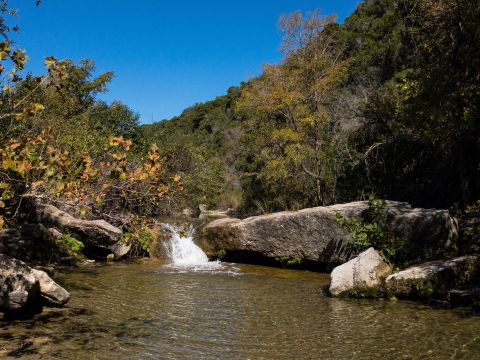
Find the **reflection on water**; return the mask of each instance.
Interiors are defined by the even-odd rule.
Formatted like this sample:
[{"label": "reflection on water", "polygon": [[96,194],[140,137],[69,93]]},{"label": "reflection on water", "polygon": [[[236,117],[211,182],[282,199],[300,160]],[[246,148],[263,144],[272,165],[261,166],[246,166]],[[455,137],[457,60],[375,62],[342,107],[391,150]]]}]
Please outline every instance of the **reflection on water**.
[{"label": "reflection on water", "polygon": [[62,275],[63,285],[72,292],[72,299],[67,308],[47,311],[32,320],[0,324],[0,352],[0,358],[26,340],[35,344],[25,352],[22,359],[305,359],[480,359],[480,318],[460,311],[436,310],[415,303],[368,300],[342,300],[325,297],[322,289],[328,282],[328,275],[253,266],[224,264],[221,270],[205,272],[184,272],[153,261],[88,267]]}]

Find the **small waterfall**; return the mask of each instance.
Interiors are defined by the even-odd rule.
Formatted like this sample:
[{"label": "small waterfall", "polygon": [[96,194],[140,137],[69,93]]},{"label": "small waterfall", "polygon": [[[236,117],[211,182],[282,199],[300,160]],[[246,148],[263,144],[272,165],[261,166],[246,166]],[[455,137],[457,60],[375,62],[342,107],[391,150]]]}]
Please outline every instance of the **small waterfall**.
[{"label": "small waterfall", "polygon": [[209,261],[207,255],[202,251],[200,247],[193,242],[194,230],[193,226],[186,228],[182,228],[169,224],[162,224],[163,228],[170,232],[172,235],[170,242],[165,244],[167,254],[171,260],[174,267],[188,268],[195,270],[209,270],[223,267],[218,261]]}]

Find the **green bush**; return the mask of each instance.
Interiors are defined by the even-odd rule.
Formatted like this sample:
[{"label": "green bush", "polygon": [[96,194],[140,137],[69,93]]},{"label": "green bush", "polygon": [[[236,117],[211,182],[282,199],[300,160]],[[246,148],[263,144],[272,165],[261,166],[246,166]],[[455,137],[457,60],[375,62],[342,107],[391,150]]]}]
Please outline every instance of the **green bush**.
[{"label": "green bush", "polygon": [[279,257],[275,259],[278,262],[284,267],[288,267],[293,268],[300,266],[302,263],[302,259],[299,257],[290,257],[287,256],[283,257]]},{"label": "green bush", "polygon": [[224,260],[227,255],[226,250],[222,249],[218,251],[217,251],[215,255],[216,258],[221,261]]},{"label": "green bush", "polygon": [[142,249],[148,253],[150,252],[150,245],[153,240],[153,235],[150,231],[143,229],[138,229],[140,230],[134,228],[127,232],[122,235],[121,240],[122,241],[127,244],[138,244]]},{"label": "green bush", "polygon": [[84,244],[80,241],[78,240],[74,237],[68,234],[62,236],[58,241],[57,239],[57,244],[58,244],[66,249],[71,253],[75,255],[79,255],[81,253],[84,248]]},{"label": "green bush", "polygon": [[138,236],[138,242],[144,251],[148,252],[150,251],[150,245],[153,239],[151,232],[142,229],[142,230],[139,231]]},{"label": "green bush", "polygon": [[386,210],[386,204],[385,200],[378,199],[371,195],[369,199],[367,214],[365,219],[355,217],[348,219],[337,213],[336,221],[347,229],[351,234],[353,241],[352,247],[355,252],[359,253],[371,247],[379,251],[384,260],[392,264],[398,263],[404,246],[404,242],[393,234],[389,227],[390,216]]}]

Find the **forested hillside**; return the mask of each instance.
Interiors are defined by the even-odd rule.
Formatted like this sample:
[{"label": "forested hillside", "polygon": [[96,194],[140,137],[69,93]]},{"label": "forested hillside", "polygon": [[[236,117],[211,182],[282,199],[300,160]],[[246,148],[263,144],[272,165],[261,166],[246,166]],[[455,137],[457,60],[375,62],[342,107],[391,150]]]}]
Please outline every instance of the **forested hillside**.
[{"label": "forested hillside", "polygon": [[[326,16],[318,11],[307,14],[296,13],[281,17],[280,28],[284,36],[281,48],[284,58],[280,64],[266,65],[263,74],[214,101],[192,107],[174,119],[142,127],[143,137],[156,142],[162,153],[169,154],[187,180],[187,191],[194,201],[223,206],[238,205],[237,183],[241,189],[241,208],[251,211],[273,211],[355,200],[373,193],[379,197],[410,202],[414,205],[429,207],[463,207],[479,199],[479,166],[480,26],[478,22],[480,7],[478,0],[367,0],[342,24],[336,24],[334,16]],[[227,192],[236,195],[224,197]]]},{"label": "forested hillside", "polygon": [[185,207],[195,208],[203,203],[211,207],[232,208],[248,213],[294,209],[366,198],[370,194],[389,199],[407,201],[416,206],[464,208],[476,202],[480,189],[479,159],[480,29],[480,5],[478,0],[368,0],[359,5],[355,12],[341,24],[335,23],[335,16],[316,11],[306,14],[298,12],[283,16],[278,23],[284,38],[279,48],[284,56],[280,64],[265,65],[263,73],[211,101],[193,106],[171,120],[140,126],[136,113],[118,101],[107,105],[96,96],[105,91],[114,73],[95,74],[93,61],[86,60],[80,63],[48,57],[45,61],[46,71],[44,76],[25,75],[26,53],[8,40],[15,27],[6,25],[14,19],[6,1],[2,2],[2,34],[5,40],[0,43],[2,66],[0,157],[0,223],[14,224],[22,196],[31,193],[78,203],[83,214],[107,217],[116,212],[154,215],[177,212]]},{"label": "forested hillside", "polygon": [[230,207],[238,207],[241,203],[241,197],[239,185],[239,175],[235,165],[239,150],[238,144],[241,132],[241,124],[239,118],[234,109],[234,104],[240,95],[240,88],[233,87],[228,90],[227,95],[221,96],[212,101],[196,105],[185,110],[181,115],[170,120],[142,126],[140,130],[139,140],[144,144],[156,143],[160,148],[161,153],[168,158],[168,166],[172,171],[181,175],[185,185],[185,190],[187,197],[185,205],[204,204],[211,206]]}]

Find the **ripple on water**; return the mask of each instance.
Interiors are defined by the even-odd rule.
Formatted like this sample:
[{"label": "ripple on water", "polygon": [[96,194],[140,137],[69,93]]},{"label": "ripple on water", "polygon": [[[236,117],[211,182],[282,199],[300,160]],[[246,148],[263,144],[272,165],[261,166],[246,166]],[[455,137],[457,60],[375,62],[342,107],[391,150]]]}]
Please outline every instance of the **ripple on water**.
[{"label": "ripple on water", "polygon": [[0,324],[0,342],[8,351],[26,340],[34,341],[33,345],[22,359],[214,359],[442,359],[480,359],[480,319],[467,312],[432,309],[423,305],[407,302],[332,299],[323,295],[323,288],[328,282],[328,275],[263,267],[219,263],[220,267],[213,269],[193,269],[168,266],[152,261],[127,265],[119,264],[78,269],[64,275],[60,280],[72,293],[72,301],[66,309],[49,310],[32,320]]}]

